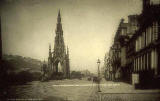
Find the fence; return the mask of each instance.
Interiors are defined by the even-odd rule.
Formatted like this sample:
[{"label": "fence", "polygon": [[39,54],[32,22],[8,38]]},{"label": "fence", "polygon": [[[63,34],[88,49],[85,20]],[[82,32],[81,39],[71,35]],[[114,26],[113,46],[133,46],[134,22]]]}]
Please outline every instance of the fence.
[{"label": "fence", "polygon": [[90,96],[89,100],[87,101],[160,101],[160,93],[95,93],[94,95]]}]

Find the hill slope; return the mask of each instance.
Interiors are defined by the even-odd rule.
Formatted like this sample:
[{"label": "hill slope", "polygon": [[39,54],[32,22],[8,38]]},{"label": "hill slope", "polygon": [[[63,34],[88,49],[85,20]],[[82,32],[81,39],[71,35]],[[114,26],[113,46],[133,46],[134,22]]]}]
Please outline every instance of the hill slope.
[{"label": "hill slope", "polygon": [[30,57],[25,57],[14,55],[5,55],[4,54],[3,59],[1,70],[1,74],[0,77],[4,79],[2,80],[4,83],[5,84],[11,85],[14,84],[24,84],[28,82],[36,80],[40,80],[41,76],[41,66],[42,62],[36,59],[28,58]]},{"label": "hill slope", "polygon": [[40,60],[29,58],[31,57],[24,57],[16,55],[3,55],[3,60],[8,63],[6,64],[9,65],[9,71],[14,72],[26,71],[35,72],[40,72],[41,68],[41,66],[42,62]]}]

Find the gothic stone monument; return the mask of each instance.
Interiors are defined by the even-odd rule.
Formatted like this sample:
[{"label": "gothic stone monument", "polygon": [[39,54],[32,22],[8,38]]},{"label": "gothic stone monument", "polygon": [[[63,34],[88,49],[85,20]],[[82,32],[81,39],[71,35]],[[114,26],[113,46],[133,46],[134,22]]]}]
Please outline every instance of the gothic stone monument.
[{"label": "gothic stone monument", "polygon": [[66,50],[64,42],[63,33],[63,31],[61,21],[61,15],[59,10],[57,21],[57,25],[55,33],[56,33],[55,39],[54,48],[53,52],[51,52],[51,45],[49,45],[49,50],[48,65],[49,69],[50,67],[51,73],[51,79],[59,79],[70,78],[70,70],[69,51],[67,46],[67,52]]}]

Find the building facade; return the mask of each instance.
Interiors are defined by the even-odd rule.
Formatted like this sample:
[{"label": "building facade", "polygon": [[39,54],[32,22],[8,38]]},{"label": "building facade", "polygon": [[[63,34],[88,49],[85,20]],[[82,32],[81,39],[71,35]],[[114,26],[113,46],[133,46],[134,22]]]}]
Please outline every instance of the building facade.
[{"label": "building facade", "polygon": [[122,19],[115,35],[114,41],[111,47],[110,51],[112,51],[112,57],[107,58],[110,59],[111,63],[110,62],[108,63],[113,64],[115,65],[111,65],[113,70],[116,74],[120,69],[120,76],[121,80],[124,80],[130,83],[136,83],[140,85],[142,87],[156,87],[159,83],[160,85],[160,17],[159,19],[160,12],[160,0],[159,1],[159,2],[156,2],[152,0],[143,0],[143,9],[141,14],[139,15],[129,15],[128,18],[128,22],[124,23]]},{"label": "building facade", "polygon": [[159,80],[160,72],[160,35],[160,18],[158,17],[160,14],[160,4],[156,3],[154,4],[152,0],[144,0],[143,3],[143,9],[142,13],[138,18],[140,26],[139,30],[136,32],[132,39],[133,40],[135,44],[135,48],[133,68],[133,73],[137,73],[139,76],[139,83],[143,86],[147,84],[150,86],[156,84],[158,84]]},{"label": "building facade", "polygon": [[63,32],[61,20],[61,15],[59,10],[57,21],[57,25],[55,33],[56,33],[54,47],[53,53],[51,50],[51,45],[49,45],[49,51],[48,64],[48,68],[50,68],[51,72],[50,71],[51,79],[55,79],[70,78],[70,67],[69,54],[69,50],[67,46],[67,51],[64,43]]},{"label": "building facade", "polygon": [[105,76],[104,76],[106,80],[113,80],[114,78],[113,77],[113,73],[112,60],[113,52],[111,48],[110,49],[108,53],[107,55],[107,53],[105,54],[104,63],[105,72]]},{"label": "building facade", "polygon": [[[124,57],[123,59],[126,60],[124,65],[123,66],[122,72],[123,70],[123,75],[122,79],[126,82],[130,83],[132,82],[132,78],[133,64],[134,54],[135,50],[134,52],[135,48],[135,43],[132,38],[136,32],[139,28],[139,26],[138,19],[139,15],[129,15],[128,18],[128,25],[126,37],[127,38],[126,41],[123,42],[122,40],[122,49],[123,47],[125,51],[123,52],[122,56]],[[125,55],[125,57],[123,55],[124,53]]]}]

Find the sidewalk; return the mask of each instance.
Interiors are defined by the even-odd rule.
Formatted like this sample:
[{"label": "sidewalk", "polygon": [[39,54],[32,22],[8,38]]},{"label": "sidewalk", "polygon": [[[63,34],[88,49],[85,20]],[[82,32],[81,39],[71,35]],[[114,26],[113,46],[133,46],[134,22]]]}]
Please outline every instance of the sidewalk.
[{"label": "sidewalk", "polygon": [[134,86],[130,84],[122,82],[116,82],[110,81],[102,80],[100,86],[102,93],[160,93],[160,89],[154,89],[140,90],[138,88],[138,90],[134,88]]}]

